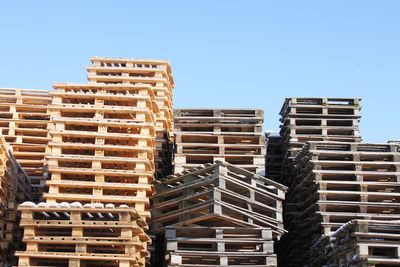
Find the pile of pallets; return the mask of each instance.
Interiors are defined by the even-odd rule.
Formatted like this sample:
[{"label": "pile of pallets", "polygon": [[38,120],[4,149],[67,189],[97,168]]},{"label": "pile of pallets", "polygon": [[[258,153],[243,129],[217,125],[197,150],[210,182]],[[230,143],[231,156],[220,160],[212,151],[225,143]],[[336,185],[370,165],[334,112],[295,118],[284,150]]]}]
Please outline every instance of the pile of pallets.
[{"label": "pile of pallets", "polygon": [[175,136],[175,146],[174,163],[175,173],[179,173],[185,170],[207,163],[212,163],[218,160],[222,160],[256,173],[263,175],[265,170],[265,139],[262,135],[263,111],[255,109],[175,109],[174,114]]},{"label": "pile of pallets", "polygon": [[360,220],[354,220],[346,224],[333,234],[330,240],[331,244],[331,248],[327,257],[328,261],[325,266],[331,267],[338,266],[400,266],[400,221],[394,221]]},{"label": "pile of pallets", "polygon": [[154,175],[154,167],[153,152],[155,148],[154,117],[154,96],[149,85],[113,84],[98,84],[94,83],[84,84],[54,83],[53,87],[57,90],[50,92],[54,102],[49,106],[49,111],[52,115],[50,127],[50,133],[52,140],[49,144],[49,152],[46,157],[51,178],[46,184],[49,188],[49,192],[44,194],[44,198],[49,202],[78,201],[85,203],[122,203],[134,208],[145,218],[149,218],[150,214],[149,210],[150,198],[154,191],[152,184]]},{"label": "pile of pallets", "polygon": [[[209,231],[215,234],[215,227],[236,227],[238,235],[242,234],[244,238],[249,228],[268,228],[271,236],[270,241],[272,237],[278,239],[285,231],[282,226],[282,202],[284,198],[286,187],[254,173],[222,161],[217,161],[213,164],[206,164],[189,170],[179,174],[171,175],[160,181],[156,187],[157,194],[154,199],[152,210],[152,219],[153,229],[158,233],[162,233],[172,227],[189,227],[181,230],[187,233],[186,238],[193,238],[193,242],[203,242],[201,231]],[[245,260],[234,253],[230,257],[227,251],[223,252],[227,247],[230,240],[227,234],[226,247],[222,244],[215,251],[205,248],[197,253],[178,250],[169,250],[167,245],[167,251],[160,252],[161,257],[165,252],[170,266],[193,266],[193,264],[201,264],[198,266],[217,265],[226,265],[226,261],[234,265],[245,264]],[[267,250],[263,249],[253,253],[254,259],[248,259],[247,264],[259,266],[263,264],[276,265],[276,258],[271,249]],[[209,240],[207,247],[213,246],[224,241]],[[167,233],[166,242],[170,241]],[[213,239],[220,239],[214,235]],[[241,233],[239,229],[244,229]]]},{"label": "pile of pallets", "polygon": [[0,208],[0,265],[7,263],[14,263],[14,253],[21,245],[22,232],[18,225],[20,218],[19,214],[17,211],[18,204],[31,199],[31,187],[29,178],[20,165],[12,155],[10,146],[5,141],[3,137],[0,137],[0,201],[1,199]]},{"label": "pile of pallets", "polygon": [[48,135],[47,127],[50,117],[47,111],[47,105],[52,102],[48,91],[42,90],[14,89],[5,88],[0,90],[0,130],[6,141],[10,144],[15,157],[24,169],[30,180],[32,185],[32,194],[34,201],[39,201],[45,187],[46,173],[44,156],[45,154],[46,146],[50,139]]},{"label": "pile of pallets", "polygon": [[[72,231],[65,245],[55,246],[51,235],[58,235],[55,229],[47,231],[47,225],[40,229],[32,229],[33,225],[38,222],[33,214],[22,219],[21,225],[26,226],[24,240],[27,245],[26,251],[19,251],[19,266],[55,265],[84,266],[98,266],[98,260],[102,260],[101,266],[144,266],[149,254],[146,246],[150,239],[141,237],[148,226],[144,223],[150,218],[150,200],[154,192],[153,182],[156,172],[161,173],[168,171],[168,167],[157,167],[154,161],[157,144],[157,131],[163,134],[163,142],[170,144],[170,136],[172,129],[172,102],[172,92],[173,82],[168,61],[100,58],[92,58],[93,66],[88,67],[90,82],[86,84],[64,83],[55,83],[50,94],[53,102],[47,107],[52,120],[49,125],[49,133],[52,138],[48,145],[46,158],[51,179],[45,182],[49,189],[42,197],[47,201],[39,204],[27,203],[28,208],[21,206],[21,211],[44,215],[42,223],[62,225],[61,237],[53,240],[63,240],[63,231]],[[76,231],[71,229],[72,222],[64,223],[75,211],[76,205],[81,205],[81,215],[88,217],[76,224]],[[136,229],[121,229],[121,223],[117,220],[127,212],[137,214],[131,223]],[[87,223],[98,230],[84,230]],[[142,218],[143,224],[137,224],[137,215]],[[126,210],[115,209],[117,205]],[[54,214],[51,220],[46,215]],[[162,103],[171,105],[165,108]],[[115,230],[109,225],[115,225]],[[84,238],[78,240],[75,236]],[[159,150],[165,149],[159,146]]]},{"label": "pile of pallets", "polygon": [[359,104],[360,99],[356,98],[286,98],[280,112],[281,118],[280,134],[282,137],[282,147],[284,155],[282,166],[281,178],[278,182],[288,185],[292,176],[290,172],[293,168],[293,159],[300,150],[304,143],[308,141],[329,141],[352,142],[360,142],[361,138],[359,134],[359,129],[358,125],[360,116],[359,112],[362,108]]},{"label": "pile of pallets", "polygon": [[281,177],[282,169],[282,164],[284,156],[282,145],[282,137],[278,133],[270,132],[265,132],[266,144],[266,149],[265,172],[265,176],[272,180],[279,181]]},{"label": "pile of pallets", "polygon": [[168,60],[153,60],[141,59],[119,58],[95,57],[91,57],[92,65],[87,67],[88,73],[88,79],[90,83],[97,83],[116,84],[147,85],[151,87],[154,95],[154,103],[157,108],[154,112],[156,125],[156,146],[155,157],[156,177],[164,177],[172,173],[172,144],[174,131],[173,130],[173,116],[172,114],[174,81],[172,76],[170,64]]},{"label": "pile of pallets", "polygon": [[99,203],[92,205],[83,205],[78,202],[69,204],[65,202],[59,203],[43,203],[35,204],[31,202],[25,202],[18,207],[22,214],[22,220],[21,225],[24,229],[24,237],[23,241],[26,245],[26,251],[20,251],[15,254],[19,257],[19,266],[118,266],[122,267],[139,266],[145,266],[145,259],[148,255],[145,244],[151,240],[144,232],[147,228],[146,222],[132,209],[125,205],[117,206]]},{"label": "pile of pallets", "polygon": [[400,174],[400,154],[398,150],[399,145],[394,143],[385,143],[381,144],[310,141],[303,147],[294,160],[295,164],[294,173],[286,198],[285,213],[285,229],[290,232],[281,241],[282,254],[287,256],[281,258],[283,266],[299,266],[308,262],[310,249],[314,243],[324,235],[330,235],[344,224],[353,219],[394,220],[400,220],[400,184],[398,178]]},{"label": "pile of pallets", "polygon": [[276,254],[274,254],[274,242],[272,238],[272,231],[268,228],[219,227],[167,227],[165,233],[166,254],[165,255],[165,266],[196,266],[200,267],[213,266],[277,266]]}]

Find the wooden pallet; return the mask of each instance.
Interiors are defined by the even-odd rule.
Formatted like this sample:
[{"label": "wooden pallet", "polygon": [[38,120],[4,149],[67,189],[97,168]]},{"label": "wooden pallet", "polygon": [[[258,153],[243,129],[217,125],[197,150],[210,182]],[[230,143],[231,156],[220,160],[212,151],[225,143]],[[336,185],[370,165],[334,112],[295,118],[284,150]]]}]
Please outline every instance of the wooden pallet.
[{"label": "wooden pallet", "polygon": [[165,232],[166,252],[165,258],[167,266],[199,266],[238,266],[242,265],[251,266],[276,266],[276,256],[273,249],[272,232],[270,228],[241,228],[219,227],[167,227]]},{"label": "wooden pallet", "polygon": [[303,117],[326,118],[332,117],[351,118],[355,118],[359,117],[359,112],[361,108],[358,102],[362,99],[356,98],[290,98],[286,98],[280,112],[281,116],[285,117],[289,115],[298,115]]},{"label": "wooden pallet", "polygon": [[170,176],[166,178],[156,186],[157,193],[152,210],[154,227],[155,231],[163,231],[166,226],[173,225],[210,225],[214,222],[221,226],[240,226],[255,227],[260,226],[272,228],[275,236],[279,237],[283,232],[281,221],[281,202],[284,196],[285,187],[265,178],[223,162],[217,162],[215,165],[208,164],[177,175]]},{"label": "wooden pallet", "polygon": [[19,259],[18,266],[36,266],[44,262],[58,265],[63,261],[74,266],[96,262],[100,263],[104,262],[106,267],[109,261],[117,262],[118,266],[145,266],[146,259],[149,255],[147,251],[147,244],[151,240],[144,232],[148,226],[136,211],[126,206],[114,207],[99,204],[89,207],[83,206],[79,203],[72,204],[40,203],[36,205],[31,202],[25,202],[18,208],[22,213],[21,225],[24,229],[24,240],[27,250],[15,252]]}]

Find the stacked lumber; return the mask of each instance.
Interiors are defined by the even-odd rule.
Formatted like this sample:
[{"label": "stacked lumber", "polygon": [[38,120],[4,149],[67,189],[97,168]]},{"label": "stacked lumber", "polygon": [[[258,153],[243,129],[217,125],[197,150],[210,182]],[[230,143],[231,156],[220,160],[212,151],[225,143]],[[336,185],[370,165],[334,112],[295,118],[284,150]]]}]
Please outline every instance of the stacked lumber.
[{"label": "stacked lumber", "polygon": [[277,266],[276,254],[274,254],[272,231],[268,228],[219,227],[171,227],[166,227],[165,236],[166,251],[165,260],[165,266],[196,266],[200,267],[213,266]]},{"label": "stacked lumber", "polygon": [[14,253],[21,245],[22,232],[18,225],[20,218],[17,208],[18,204],[31,199],[31,187],[29,178],[21,166],[12,155],[10,146],[6,142],[2,135],[0,138],[0,201],[1,199],[0,208],[0,265],[7,263],[14,263]]},{"label": "stacked lumber", "polygon": [[156,123],[156,150],[155,155],[156,177],[164,177],[172,173],[172,163],[173,119],[172,113],[174,80],[173,79],[170,64],[168,60],[136,59],[125,58],[91,57],[92,65],[87,67],[88,72],[88,79],[90,83],[120,84],[143,85],[149,85],[153,91],[155,99],[153,101],[158,110],[154,110]]},{"label": "stacked lumber", "polygon": [[266,145],[266,149],[267,149],[266,153],[265,172],[265,176],[275,181],[279,181],[282,175],[282,165],[284,156],[282,146],[282,137],[278,134],[273,132],[269,132],[265,131]]},{"label": "stacked lumber", "polygon": [[399,145],[394,143],[357,143],[313,141],[309,141],[298,154],[295,159],[295,175],[292,179],[286,199],[285,212],[285,228],[290,233],[282,238],[280,247],[282,255],[287,255],[281,258],[283,266],[301,266],[309,260],[307,254],[314,243],[324,235],[329,236],[344,224],[353,219],[392,220],[400,220],[400,196],[399,192],[400,186],[399,180],[400,174],[400,155],[398,151]]},{"label": "stacked lumber", "polygon": [[174,109],[175,138],[174,173],[179,173],[183,171],[203,164],[210,163],[220,160],[228,162],[237,166],[259,174],[263,175],[265,170],[265,139],[262,135],[263,111],[255,109]]},{"label": "stacked lumber", "polygon": [[[152,227],[159,234],[157,242],[160,244],[167,241],[167,246],[158,248],[158,258],[166,257],[165,266],[224,266],[228,264],[234,266],[242,265],[251,266],[276,266],[276,256],[273,251],[273,245],[272,238],[279,239],[284,232],[282,221],[282,202],[284,198],[286,187],[264,177],[226,162],[217,161],[213,164],[208,163],[168,177],[158,181],[152,212]],[[159,262],[157,266],[165,265]],[[254,256],[249,260],[250,255]],[[175,231],[173,236],[171,231]]]},{"label": "stacked lumber", "polygon": [[308,141],[328,141],[351,142],[360,142],[361,138],[359,134],[359,124],[361,106],[359,104],[360,98],[295,98],[286,98],[280,112],[281,118],[280,134],[282,137],[282,146],[284,157],[282,168],[282,175],[279,182],[288,185],[293,174],[290,172],[293,168],[293,159],[300,150],[304,143]]},{"label": "stacked lumber", "polygon": [[147,228],[147,224],[137,212],[125,205],[115,206],[111,204],[98,203],[93,205],[83,205],[79,202],[67,203],[46,203],[42,202],[37,205],[31,202],[25,202],[18,207],[22,214],[21,226],[24,230],[24,237],[23,241],[26,245],[26,251],[20,251],[15,254],[19,257],[19,266],[118,266],[122,267],[129,266],[145,266],[145,258],[149,256],[145,245],[150,239],[144,232]]},{"label": "stacked lumber", "polygon": [[331,239],[331,249],[327,257],[328,261],[325,266],[331,267],[338,266],[400,266],[400,221],[392,221],[362,220],[353,220],[343,226],[337,231],[333,235]]},{"label": "stacked lumber", "polygon": [[39,201],[42,193],[45,187],[45,182],[47,174],[45,168],[44,156],[46,151],[46,146],[50,139],[48,135],[47,126],[49,122],[50,116],[47,112],[47,105],[52,102],[48,91],[43,90],[13,89],[5,88],[0,90],[0,130],[5,139],[11,146],[14,156],[24,169],[30,180],[32,186],[31,190],[35,201]]}]

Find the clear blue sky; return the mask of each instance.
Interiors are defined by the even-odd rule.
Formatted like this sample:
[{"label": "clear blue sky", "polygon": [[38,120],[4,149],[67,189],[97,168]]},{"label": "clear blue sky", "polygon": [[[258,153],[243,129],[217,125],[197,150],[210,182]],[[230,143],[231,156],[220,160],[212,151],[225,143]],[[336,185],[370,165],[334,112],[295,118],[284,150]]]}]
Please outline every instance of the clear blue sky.
[{"label": "clear blue sky", "polygon": [[350,1],[163,1],[9,1],[2,0],[0,6],[0,87],[50,89],[53,82],[86,82],[85,66],[90,64],[89,56],[104,56],[170,59],[176,84],[174,95],[175,108],[262,108],[265,112],[265,129],[277,130],[279,126],[279,111],[285,97],[296,96],[362,97],[361,134],[366,142],[385,142],[390,139],[400,139],[399,101],[400,89],[400,1],[370,1],[366,0]]}]

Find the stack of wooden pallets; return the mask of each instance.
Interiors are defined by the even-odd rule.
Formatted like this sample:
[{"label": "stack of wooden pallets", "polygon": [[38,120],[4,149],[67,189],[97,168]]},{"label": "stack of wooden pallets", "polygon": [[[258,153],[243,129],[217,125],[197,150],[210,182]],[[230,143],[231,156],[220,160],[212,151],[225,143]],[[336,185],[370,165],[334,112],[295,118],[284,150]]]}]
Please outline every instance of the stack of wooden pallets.
[{"label": "stack of wooden pallets", "polygon": [[165,233],[166,255],[164,266],[196,266],[200,267],[213,266],[277,266],[276,254],[274,254],[272,231],[268,228],[219,227],[167,227]]},{"label": "stack of wooden pallets", "polygon": [[15,254],[19,257],[19,266],[125,266],[145,266],[145,259],[148,255],[145,244],[150,241],[144,232],[147,228],[146,222],[132,209],[125,205],[117,206],[99,203],[92,205],[83,205],[78,202],[69,204],[65,202],[59,204],[42,202],[37,205],[31,202],[25,202],[18,207],[22,214],[22,220],[21,225],[24,229],[24,241],[26,245],[26,251],[20,251]]},{"label": "stack of wooden pallets", "polygon": [[44,157],[46,146],[50,139],[48,135],[47,127],[50,116],[47,112],[47,105],[52,102],[48,91],[41,90],[13,89],[6,88],[0,90],[0,131],[12,148],[13,154],[28,175],[32,185],[32,194],[35,201],[39,200],[45,187],[46,173]]},{"label": "stack of wooden pallets", "polygon": [[98,84],[94,83],[82,84],[54,83],[55,91],[50,92],[54,102],[48,107],[51,115],[50,133],[52,140],[49,144],[49,153],[46,157],[51,175],[51,180],[46,183],[49,188],[49,192],[44,194],[44,198],[49,202],[74,201],[80,201],[84,203],[123,203],[135,208],[142,217],[149,218],[150,214],[149,210],[150,198],[154,192],[152,184],[154,175],[154,167],[153,152],[155,148],[154,118],[154,96],[152,89],[147,85],[115,84]]},{"label": "stack of wooden pallets", "polygon": [[281,258],[283,266],[300,266],[309,260],[308,253],[313,244],[324,235],[330,235],[344,224],[353,219],[394,220],[400,220],[400,196],[399,192],[400,186],[399,180],[400,174],[400,154],[398,150],[399,145],[394,143],[385,143],[381,144],[310,141],[304,146],[295,159],[295,175],[292,179],[286,199],[285,212],[285,229],[290,232],[282,240],[280,253],[287,256]]},{"label": "stack of wooden pallets", "polygon": [[[167,112],[170,107],[162,107],[159,101],[172,96],[166,94],[172,90],[173,82],[168,61],[92,58],[93,66],[89,67],[89,84],[57,83],[53,85],[55,90],[50,93],[52,101],[48,108],[51,118],[49,132],[52,139],[49,143],[46,158],[51,179],[46,182],[49,191],[43,195],[46,203],[35,204],[28,203],[20,209],[27,212],[20,225],[25,226],[24,242],[28,244],[26,251],[17,252],[20,258],[19,266],[55,265],[84,266],[143,266],[148,255],[147,244],[150,240],[142,231],[147,230],[146,220],[150,218],[150,200],[154,192],[153,182],[157,169],[154,159],[156,148],[156,130],[165,133],[165,142],[170,142],[169,135],[172,131],[172,112]],[[120,222],[125,213],[135,214],[135,218],[129,221],[130,226],[122,227]],[[47,226],[35,229],[34,224],[61,225],[59,229],[47,231]],[[66,240],[65,245],[53,246],[54,240]],[[118,79],[105,79],[109,76],[121,77]],[[41,214],[45,217],[35,218],[34,214]],[[62,239],[65,231],[70,238]],[[63,222],[77,216],[73,222]],[[144,223],[137,223],[139,215]],[[114,208],[119,205],[124,211]],[[80,211],[74,210],[81,204]],[[71,223],[77,228],[71,230]],[[82,215],[72,215],[75,211]],[[87,224],[92,225],[85,231]],[[163,173],[165,169],[157,171]],[[82,237],[76,240],[75,236]]]},{"label": "stack of wooden pallets", "polygon": [[164,177],[172,173],[172,160],[173,122],[172,108],[173,104],[173,95],[174,81],[172,75],[170,64],[168,60],[153,60],[141,59],[119,58],[95,57],[91,57],[92,65],[87,67],[88,73],[88,79],[90,83],[98,83],[115,84],[117,83],[137,85],[149,85],[153,91],[155,99],[153,101],[158,110],[155,110],[156,130],[156,150],[155,155],[156,177]]},{"label": "stack of wooden pallets", "polygon": [[0,263],[3,267],[5,263],[15,263],[14,253],[21,245],[22,232],[18,225],[20,218],[17,210],[18,204],[31,199],[31,187],[29,178],[11,153],[11,148],[5,141],[3,137],[0,137],[0,201],[1,199],[0,208]]},{"label": "stack of wooden pallets", "polygon": [[175,148],[174,163],[175,173],[179,173],[185,170],[207,163],[212,163],[218,160],[222,160],[251,171],[263,175],[265,170],[265,139],[262,135],[263,111],[255,109],[176,109],[174,112],[175,134]]},{"label": "stack of wooden pallets", "polygon": [[[261,228],[259,227],[269,228],[272,236],[279,239],[285,231],[282,227],[282,202],[287,188],[275,182],[246,170],[225,162],[217,161],[213,164],[207,164],[191,169],[180,174],[171,175],[160,181],[156,187],[156,194],[152,210],[152,222],[154,230],[162,234],[169,226],[180,227],[185,226],[193,229],[187,230],[189,237],[200,242],[200,235],[196,231],[214,231],[212,227]],[[205,248],[202,252],[196,253],[183,252],[185,256],[179,255],[180,250],[169,251],[165,252],[170,261],[169,265],[186,266],[193,266],[193,264],[212,265],[225,265],[226,261],[240,265],[243,259],[234,256],[225,258],[230,253],[222,253],[218,256],[219,251],[209,251]],[[248,261],[248,265],[257,265],[268,264],[272,267],[275,257],[272,250],[258,250],[260,258]],[[246,235],[246,229],[241,234]],[[216,240],[220,238],[214,235]],[[219,243],[214,239],[213,243]],[[221,251],[225,248],[221,245]],[[202,259],[198,258],[201,253]]]},{"label": "stack of wooden pallets", "polygon": [[282,145],[282,137],[278,133],[270,132],[265,132],[266,142],[266,148],[267,148],[265,164],[265,176],[273,180],[278,181],[281,179],[282,171],[282,164],[284,155]]},{"label": "stack of wooden pallets", "polygon": [[289,171],[293,169],[293,159],[300,150],[304,143],[308,141],[329,141],[352,142],[360,142],[361,138],[359,134],[359,124],[361,106],[359,104],[360,99],[356,98],[286,98],[280,112],[281,118],[280,134],[282,137],[282,146],[284,157],[280,183],[288,185],[292,175]]},{"label": "stack of wooden pallets", "polygon": [[333,267],[334,266],[400,266],[400,221],[388,221],[388,222],[373,220],[353,220],[345,225],[335,232],[330,240],[331,244],[331,249],[327,257],[328,261],[325,266]]}]

